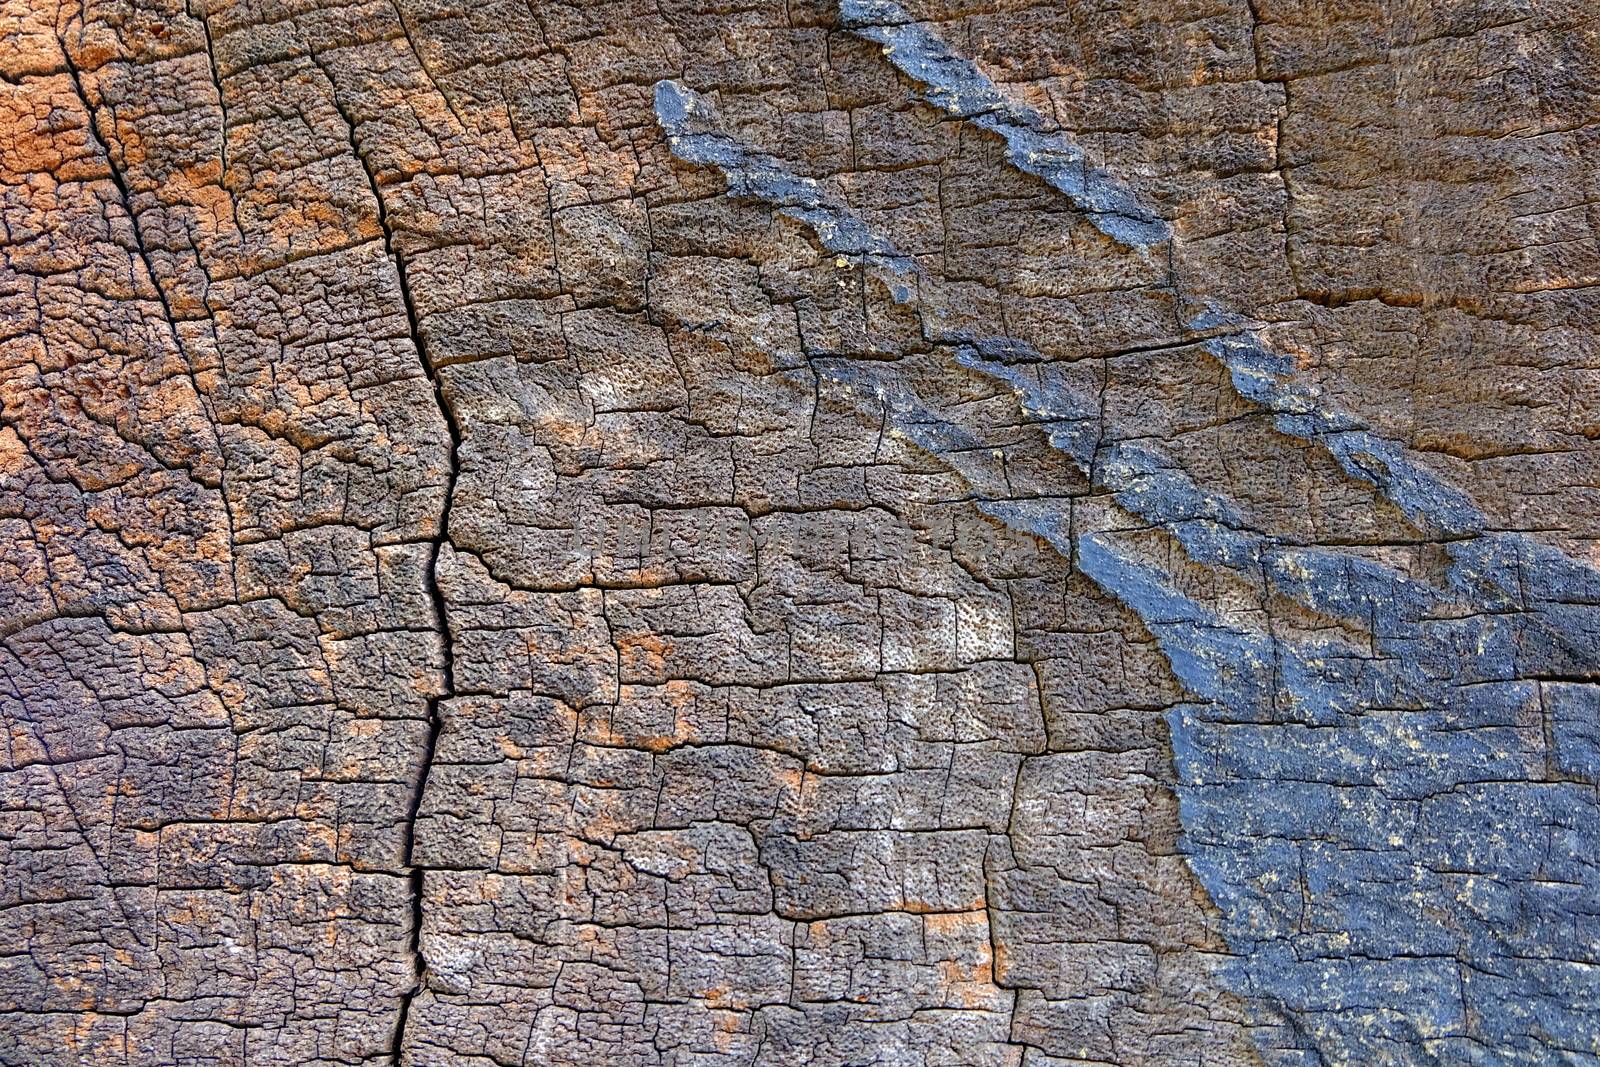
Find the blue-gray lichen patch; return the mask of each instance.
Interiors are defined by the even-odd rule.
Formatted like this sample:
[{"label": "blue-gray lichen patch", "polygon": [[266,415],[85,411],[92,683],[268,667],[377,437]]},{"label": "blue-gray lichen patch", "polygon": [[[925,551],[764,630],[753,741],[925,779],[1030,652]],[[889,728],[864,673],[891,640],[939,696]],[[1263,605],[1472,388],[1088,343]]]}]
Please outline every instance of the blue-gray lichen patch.
[{"label": "blue-gray lichen patch", "polygon": [[1097,229],[1115,241],[1141,249],[1170,239],[1170,225],[1146,206],[1124,185],[1088,162],[1082,149],[1062,132],[1050,130],[1039,113],[1010,99],[972,61],[952,51],[943,41],[916,22],[893,0],[841,0],[841,21],[853,33],[880,46],[891,64],[918,85],[921,97],[942,112],[969,122],[1004,139],[1009,162],[1023,172],[1038,177],[1067,198]]},{"label": "blue-gray lichen patch", "polygon": [[[891,429],[963,478],[984,514],[1050,543],[1144,622],[1192,699],[1168,712],[1186,854],[1220,912],[1231,953],[1222,966],[1227,981],[1257,1008],[1262,1054],[1282,1064],[1600,1063],[1600,574],[1525,535],[1495,532],[1467,495],[1436,477],[1413,453],[1327,403],[1292,362],[1224,311],[1191,323],[1196,346],[1221,362],[1236,393],[1272,416],[1275,429],[1325,450],[1349,477],[1371,484],[1451,559],[1438,585],[1348,552],[1291,543],[1250,527],[1233,502],[1198,485],[1157,447],[1108,431],[1095,398],[1064,367],[1018,341],[943,330],[939,308],[923,308],[923,269],[816,187],[718,131],[704,102],[675,82],[657,86],[657,112],[680,158],[721,168],[732,195],[761,201],[810,227],[825,250],[887,274],[894,300],[921,318],[924,336],[956,363],[1012,389],[1024,418],[1139,524],[1168,533],[1191,560],[1358,629],[1364,640],[1294,638],[1227,619],[1178,589],[1173,574],[1138,557],[1114,534],[1075,535],[1069,503],[997,472],[978,427],[930,404],[886,362],[819,361],[815,372],[881,408]],[[876,42],[933,106],[1003,137],[1012,164],[1049,182],[1111,237],[1142,247],[1171,236],[1126,186],[1086,165],[1081,154],[888,0],[847,0],[841,11],[851,31]]]}]

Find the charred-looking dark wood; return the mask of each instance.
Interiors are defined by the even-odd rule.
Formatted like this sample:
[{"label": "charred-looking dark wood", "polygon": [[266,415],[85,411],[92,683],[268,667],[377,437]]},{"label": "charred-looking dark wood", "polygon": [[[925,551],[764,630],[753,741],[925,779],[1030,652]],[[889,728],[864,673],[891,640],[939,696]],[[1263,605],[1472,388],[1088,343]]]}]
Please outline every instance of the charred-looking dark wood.
[{"label": "charred-looking dark wood", "polygon": [[1071,1065],[1600,1064],[1600,502],[1600,264],[1592,11],[1576,1],[1321,5],[1258,0],[940,6],[863,0],[743,5],[71,3],[0,3],[0,1065]]}]

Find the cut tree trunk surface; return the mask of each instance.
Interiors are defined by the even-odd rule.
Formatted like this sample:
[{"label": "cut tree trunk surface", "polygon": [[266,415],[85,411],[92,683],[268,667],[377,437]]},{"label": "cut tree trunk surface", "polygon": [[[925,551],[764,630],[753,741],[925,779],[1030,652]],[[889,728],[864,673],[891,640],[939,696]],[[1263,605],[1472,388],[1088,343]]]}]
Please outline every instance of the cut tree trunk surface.
[{"label": "cut tree trunk surface", "polygon": [[226,0],[0,1],[0,1065],[858,1067],[1600,1063],[1600,45],[1589,0],[1065,0],[1052,4],[780,0],[772,3]]}]

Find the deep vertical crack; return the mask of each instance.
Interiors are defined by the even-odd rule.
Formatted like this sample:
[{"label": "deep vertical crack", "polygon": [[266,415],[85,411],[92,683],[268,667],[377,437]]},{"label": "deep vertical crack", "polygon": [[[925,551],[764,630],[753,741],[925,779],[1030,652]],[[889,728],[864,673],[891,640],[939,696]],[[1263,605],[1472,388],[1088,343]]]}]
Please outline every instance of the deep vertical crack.
[{"label": "deep vertical crack", "polygon": [[433,765],[442,722],[438,705],[454,693],[454,649],[445,600],[438,580],[439,558],[448,539],[449,523],[459,470],[459,455],[462,437],[457,418],[445,395],[442,381],[428,352],[404,258],[396,247],[393,231],[374,168],[362,150],[355,120],[339,96],[335,81],[314,49],[309,56],[328,82],[331,102],[345,124],[349,145],[367,179],[374,202],[387,258],[393,264],[411,339],[450,437],[449,462],[441,511],[426,570],[427,590],[435,616],[443,654],[443,692],[427,699],[427,734],[421,770],[407,810],[404,866],[409,877],[412,919],[410,952],[414,967],[414,981],[400,1001],[390,1048],[391,1061],[397,1065],[401,1062],[405,1030],[412,1002],[425,985],[427,966],[421,943],[425,868],[414,860],[417,821]]}]

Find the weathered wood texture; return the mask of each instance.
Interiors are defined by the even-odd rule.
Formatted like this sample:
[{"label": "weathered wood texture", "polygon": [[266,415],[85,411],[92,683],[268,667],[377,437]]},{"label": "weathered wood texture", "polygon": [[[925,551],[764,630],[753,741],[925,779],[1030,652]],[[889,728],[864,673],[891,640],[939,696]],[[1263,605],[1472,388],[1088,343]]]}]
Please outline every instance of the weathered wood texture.
[{"label": "weathered wood texture", "polygon": [[1107,1065],[1600,1063],[1600,549],[1600,154],[1596,20],[1588,0],[1199,0],[644,2],[0,1],[0,1064],[168,1065]]}]

